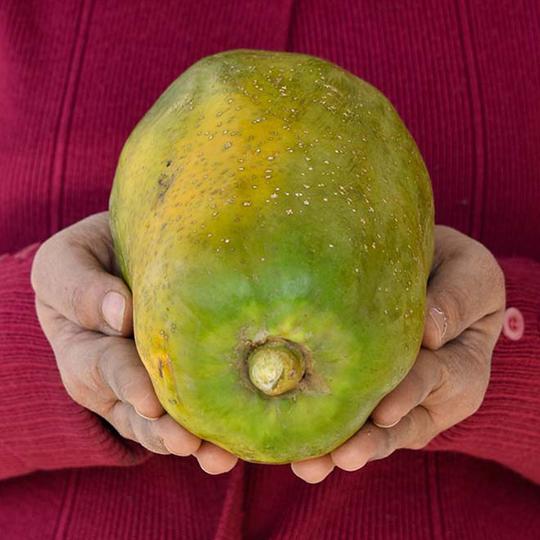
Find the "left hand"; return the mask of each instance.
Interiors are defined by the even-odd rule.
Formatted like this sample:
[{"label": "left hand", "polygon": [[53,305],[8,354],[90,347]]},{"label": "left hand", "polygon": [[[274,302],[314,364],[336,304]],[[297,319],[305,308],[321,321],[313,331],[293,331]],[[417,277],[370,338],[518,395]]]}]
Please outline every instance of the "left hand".
[{"label": "left hand", "polygon": [[370,461],[386,457],[399,448],[422,449],[438,434],[472,415],[481,406],[489,381],[491,356],[502,327],[505,299],[504,275],[494,257],[482,244],[449,227],[437,226],[435,230],[435,251],[433,265],[428,284],[425,326],[422,347],[412,369],[398,386],[381,401],[372,413],[371,418],[354,436],[328,455],[291,464],[294,473],[308,483],[321,482],[336,466],[347,471],[358,470]]}]

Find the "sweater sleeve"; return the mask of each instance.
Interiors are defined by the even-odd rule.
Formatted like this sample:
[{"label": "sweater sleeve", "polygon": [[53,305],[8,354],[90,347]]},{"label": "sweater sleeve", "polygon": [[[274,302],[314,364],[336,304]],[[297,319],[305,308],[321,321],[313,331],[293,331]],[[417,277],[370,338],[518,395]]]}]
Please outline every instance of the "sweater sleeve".
[{"label": "sweater sleeve", "polygon": [[34,295],[30,282],[30,274],[33,258],[39,245],[35,244],[13,255],[0,256],[0,479],[12,477],[40,470],[74,467],[126,465],[139,463],[148,456],[148,452],[138,445],[120,437],[101,418],[72,401],[63,387],[52,350],[41,329],[35,310]]},{"label": "sweater sleeve", "polygon": [[506,308],[517,308],[524,318],[524,334],[518,341],[511,340],[502,332],[493,354],[491,378],[483,404],[475,414],[436,437],[428,446],[428,450],[457,451],[481,458],[495,461],[540,484],[540,267],[540,263],[529,259],[517,258],[498,259],[505,275],[507,294]]}]

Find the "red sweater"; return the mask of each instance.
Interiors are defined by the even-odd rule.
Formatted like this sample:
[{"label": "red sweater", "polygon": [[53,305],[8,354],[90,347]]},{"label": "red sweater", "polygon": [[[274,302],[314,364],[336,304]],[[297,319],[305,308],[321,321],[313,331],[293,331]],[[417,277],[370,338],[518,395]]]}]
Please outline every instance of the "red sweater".
[{"label": "red sweater", "polygon": [[[256,539],[537,539],[540,533],[540,368],[540,9],[537,0],[486,2],[482,0],[358,1],[319,0],[153,1],[36,1],[3,0],[0,4],[0,538],[5,539]],[[106,208],[116,162],[123,142],[140,117],[173,79],[202,55],[239,47],[300,51],[322,56],[338,63],[379,87],[395,104],[419,144],[433,179],[438,223],[449,224],[482,241],[497,255],[507,277],[507,303],[524,315],[525,333],[517,342],[501,335],[494,355],[492,377],[485,402],[475,415],[444,433],[422,451],[400,451],[357,472],[334,471],[323,484],[311,486],[294,477],[288,466],[264,466],[239,463],[231,473],[215,478],[200,471],[194,458],[154,455],[122,439],[98,417],[72,402],[63,388],[51,349],[37,324],[29,275],[38,242],[77,220]]]}]

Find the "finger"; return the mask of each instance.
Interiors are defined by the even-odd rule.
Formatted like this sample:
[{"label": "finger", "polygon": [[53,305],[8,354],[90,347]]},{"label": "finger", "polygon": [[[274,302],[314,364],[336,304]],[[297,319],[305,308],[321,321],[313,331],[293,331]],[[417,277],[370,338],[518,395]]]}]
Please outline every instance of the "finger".
[{"label": "finger", "polygon": [[393,427],[389,429],[383,429],[377,432],[379,440],[374,452],[369,456],[369,460],[380,459],[388,456],[396,450],[401,448],[412,449],[420,449],[427,445],[429,441],[439,432],[428,410],[420,405],[412,410],[405,416]]},{"label": "finger", "polygon": [[444,373],[444,383],[438,391],[432,391],[421,404],[430,411],[431,415],[441,429],[446,429],[474,413],[482,403],[489,382],[491,357],[496,338],[491,334],[490,327],[497,324],[495,320],[499,317],[498,313],[485,317],[463,332],[460,336],[449,343],[442,349],[433,353],[440,362]]},{"label": "finger", "polygon": [[186,456],[194,454],[199,448],[201,444],[201,440],[197,437],[178,424],[170,415],[166,414],[154,422],[156,432],[161,438],[165,447],[171,453],[180,456]]},{"label": "finger", "polygon": [[198,461],[201,468],[206,472],[213,475],[227,473],[236,465],[238,458],[225,450],[207,441],[203,441],[198,449],[194,454]]},{"label": "finger", "polygon": [[31,279],[36,294],[40,300],[83,328],[99,331],[111,335],[129,335],[132,330],[132,311],[130,291],[122,279],[112,274],[114,256],[108,223],[108,213],[100,213],[81,221],[50,238],[38,251],[34,260]]},{"label": "finger", "polygon": [[504,303],[504,279],[501,269],[489,251],[478,242],[448,227],[437,227],[436,232],[436,243],[437,247],[434,264],[434,269],[429,281],[427,294],[425,326],[423,340],[423,346],[436,350],[459,335],[468,327],[485,316],[498,310]]},{"label": "finger", "polygon": [[156,395],[150,378],[137,352],[134,342],[129,339],[114,337],[102,337],[97,345],[102,353],[97,356],[97,370],[102,376],[105,383],[112,391],[118,400],[130,404],[141,417],[154,420],[164,414],[164,410]]},{"label": "finger", "polygon": [[331,453],[332,459],[336,466],[347,471],[352,471],[360,469],[369,461],[386,457],[399,448],[417,449],[422,448],[436,435],[438,431],[428,411],[423,406],[418,406],[401,419],[396,425],[390,428],[380,428],[369,422],[355,435],[340,447]]},{"label": "finger", "polygon": [[82,330],[76,324],[62,318],[57,322],[61,328],[60,333],[56,333],[52,340],[52,344],[64,385],[74,400],[97,413],[102,414],[117,401],[121,401],[134,407],[140,416],[151,419],[159,417],[165,412],[156,395],[149,377],[138,355],[133,340],[119,337],[102,336],[93,332]]},{"label": "finger", "polygon": [[152,452],[163,454],[173,454],[181,456],[192,455],[200,446],[200,440],[174,421],[170,416],[166,414],[155,420],[145,418],[139,415],[135,409],[128,403],[117,401],[101,414],[123,437],[137,442]]},{"label": "finger", "polygon": [[346,471],[354,471],[363,467],[369,459],[370,455],[375,453],[384,436],[384,429],[375,427],[371,422],[367,422],[355,435],[331,453],[331,459],[336,466]]},{"label": "finger", "polygon": [[325,456],[293,463],[291,465],[294,474],[306,482],[312,484],[318,483],[325,479],[332,471],[335,466],[329,454]]},{"label": "finger", "polygon": [[433,352],[425,349],[421,349],[415,363],[410,371],[394,390],[385,396],[372,413],[372,421],[377,427],[388,428],[396,424],[415,407],[423,402],[430,393],[435,390],[442,384],[443,372],[440,359],[435,356]]},{"label": "finger", "polygon": [[170,453],[163,443],[163,439],[157,431],[156,422],[142,418],[135,411],[128,403],[117,401],[110,409],[104,417],[119,433],[123,437],[137,442],[147,449],[155,453],[166,454]]}]

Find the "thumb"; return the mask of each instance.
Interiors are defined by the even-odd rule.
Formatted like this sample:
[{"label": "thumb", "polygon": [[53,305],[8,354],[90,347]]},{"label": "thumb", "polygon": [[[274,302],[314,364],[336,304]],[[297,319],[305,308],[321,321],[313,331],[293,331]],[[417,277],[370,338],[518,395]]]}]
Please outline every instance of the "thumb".
[{"label": "thumb", "polygon": [[441,260],[430,279],[427,293],[426,312],[423,345],[429,349],[436,350],[460,335],[463,331],[482,318],[498,310],[504,302],[504,278],[500,269],[491,253],[477,242],[456,231],[456,235],[452,239],[453,251]]},{"label": "thumb", "polygon": [[37,252],[32,269],[32,284],[39,300],[52,308],[66,318],[86,329],[97,331],[110,335],[130,335],[132,331],[132,310],[131,295],[129,289],[122,279],[112,274],[112,262],[114,258],[108,225],[108,213],[104,212],[88,218],[51,237]]},{"label": "thumb", "polygon": [[[106,292],[101,303],[101,311],[104,321],[109,328],[122,335],[130,335],[132,331],[132,315],[131,294],[119,292],[120,286],[115,289],[111,289]],[[102,326],[99,321],[98,326],[101,331],[105,333],[109,333],[107,328]]]}]

